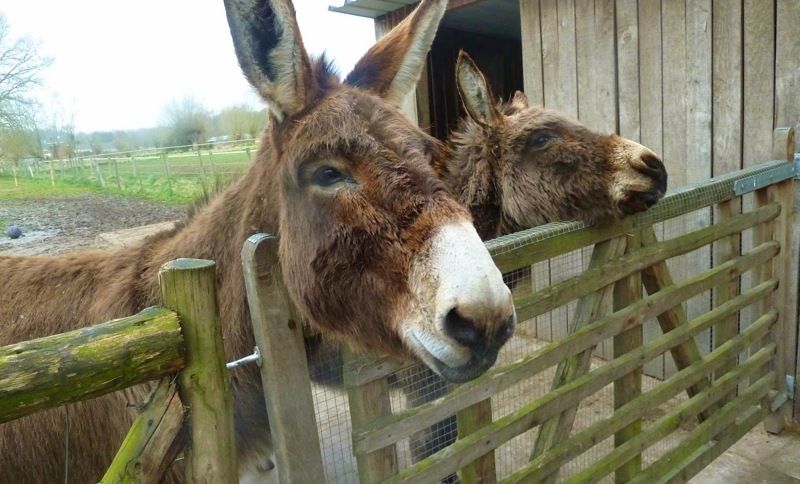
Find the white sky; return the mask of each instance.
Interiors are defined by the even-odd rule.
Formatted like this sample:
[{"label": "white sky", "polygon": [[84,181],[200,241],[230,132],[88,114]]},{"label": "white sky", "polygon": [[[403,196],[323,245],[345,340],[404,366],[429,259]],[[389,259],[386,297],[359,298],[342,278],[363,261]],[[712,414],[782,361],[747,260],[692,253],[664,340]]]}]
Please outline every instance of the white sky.
[{"label": "white sky", "polygon": [[[0,12],[5,15],[13,37],[28,36],[40,42],[40,53],[53,59],[53,65],[47,70],[39,97],[46,111],[68,116],[73,113],[77,131],[128,129],[157,125],[163,108],[171,99],[190,95],[214,112],[229,105],[245,102],[255,106],[261,104],[242,75],[235,57],[221,0],[1,0]],[[374,40],[373,20],[326,11],[332,0],[295,0],[298,19],[307,50],[314,56],[326,51],[336,62],[342,74],[346,74]]]}]

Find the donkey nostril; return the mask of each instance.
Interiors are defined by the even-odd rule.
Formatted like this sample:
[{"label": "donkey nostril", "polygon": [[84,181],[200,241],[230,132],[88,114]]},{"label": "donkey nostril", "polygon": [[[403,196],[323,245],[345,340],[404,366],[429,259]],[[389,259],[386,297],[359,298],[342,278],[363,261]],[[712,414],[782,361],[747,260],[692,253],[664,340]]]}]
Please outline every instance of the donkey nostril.
[{"label": "donkey nostril", "polygon": [[444,321],[444,327],[445,333],[461,344],[468,346],[475,345],[480,339],[480,334],[476,325],[472,320],[465,318],[458,313],[457,308],[452,308],[447,314]]},{"label": "donkey nostril", "polygon": [[663,192],[666,191],[667,179],[667,173],[664,165],[660,158],[651,152],[650,153],[646,153],[641,156],[641,160],[647,167],[647,169],[641,170],[656,180],[657,184],[657,189]]},{"label": "donkey nostril", "polygon": [[661,160],[653,153],[646,153],[640,157],[644,164],[653,170],[662,171],[664,170],[664,166]]}]

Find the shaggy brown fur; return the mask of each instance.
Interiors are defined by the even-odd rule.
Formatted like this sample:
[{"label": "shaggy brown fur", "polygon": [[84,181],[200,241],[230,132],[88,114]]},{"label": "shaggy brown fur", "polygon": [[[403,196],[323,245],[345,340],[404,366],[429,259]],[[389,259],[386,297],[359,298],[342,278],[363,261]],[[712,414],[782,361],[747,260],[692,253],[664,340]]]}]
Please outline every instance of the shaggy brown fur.
[{"label": "shaggy brown fur", "polygon": [[[365,58],[360,68],[382,72],[376,87],[362,81],[360,89],[340,83],[323,61],[310,62],[304,53],[289,0],[255,3],[231,0],[226,6],[237,53],[246,76],[270,103],[273,115],[271,128],[264,134],[256,160],[246,175],[217,196],[184,227],[149,239],[139,245],[114,252],[86,252],[57,257],[0,257],[0,346],[61,332],[127,315],[158,303],[157,273],[161,264],[179,257],[211,259],[217,263],[217,287],[226,353],[231,359],[249,353],[253,346],[239,253],[245,239],[257,231],[281,235],[280,258],[289,292],[302,313],[318,328],[355,344],[394,355],[409,356],[399,337],[402,311],[414,296],[408,282],[411,262],[439,226],[455,221],[469,220],[469,213],[451,196],[431,166],[442,163],[443,146],[419,130],[373,92],[403,97],[383,85],[386,79],[408,67],[401,48],[390,57]],[[5,483],[56,482],[64,479],[64,430],[69,421],[70,482],[97,482],[125,434],[146,388],[139,387],[100,398],[36,414],[0,426],[0,475]],[[266,435],[267,417],[257,368],[250,366],[232,372],[237,440],[241,465],[261,458],[269,445]],[[439,23],[432,9],[444,10],[441,0],[424,1],[414,14],[422,21]],[[350,78],[364,80],[371,76],[357,71]],[[399,26],[408,30],[413,21]]]},{"label": "shaggy brown fur", "polygon": [[468,116],[463,118],[450,140],[452,153],[445,166],[438,167],[450,189],[472,213],[478,233],[486,239],[555,221],[580,220],[590,223],[617,218],[646,209],[660,199],[666,191],[667,173],[658,156],[647,148],[619,136],[599,134],[555,111],[529,105],[524,94],[518,91],[508,103],[497,103],[483,75],[468,55],[462,51],[457,62],[457,82]]}]

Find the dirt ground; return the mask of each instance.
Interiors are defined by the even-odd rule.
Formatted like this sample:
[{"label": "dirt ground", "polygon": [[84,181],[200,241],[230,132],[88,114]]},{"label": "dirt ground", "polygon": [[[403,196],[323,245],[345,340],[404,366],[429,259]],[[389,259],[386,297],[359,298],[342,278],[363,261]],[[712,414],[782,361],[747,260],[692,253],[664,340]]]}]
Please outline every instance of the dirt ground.
[{"label": "dirt ground", "polygon": [[[0,220],[6,222],[0,229],[0,254],[29,255],[52,255],[95,246],[95,237],[101,233],[155,223],[183,219],[186,215],[186,211],[183,207],[135,198],[98,194],[52,199],[0,201]],[[23,237],[13,240],[5,235],[6,225],[18,224],[24,233]]]}]

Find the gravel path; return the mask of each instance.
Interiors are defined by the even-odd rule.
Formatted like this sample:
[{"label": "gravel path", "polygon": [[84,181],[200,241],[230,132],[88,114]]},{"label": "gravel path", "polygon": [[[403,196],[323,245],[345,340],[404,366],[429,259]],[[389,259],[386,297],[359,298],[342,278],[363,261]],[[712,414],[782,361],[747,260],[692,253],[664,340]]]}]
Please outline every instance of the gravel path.
[{"label": "gravel path", "polygon": [[31,255],[49,255],[62,253],[93,246],[98,233],[105,232],[155,223],[183,219],[186,215],[185,208],[173,205],[134,198],[109,195],[93,194],[82,196],[51,199],[0,201],[0,219],[4,219],[8,224],[17,224],[22,228],[24,236],[14,241],[5,235],[6,226],[0,227],[0,254]]}]

